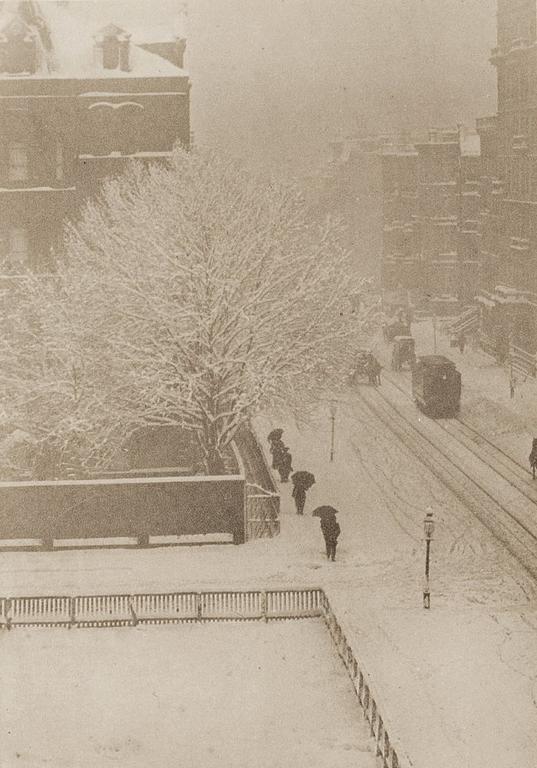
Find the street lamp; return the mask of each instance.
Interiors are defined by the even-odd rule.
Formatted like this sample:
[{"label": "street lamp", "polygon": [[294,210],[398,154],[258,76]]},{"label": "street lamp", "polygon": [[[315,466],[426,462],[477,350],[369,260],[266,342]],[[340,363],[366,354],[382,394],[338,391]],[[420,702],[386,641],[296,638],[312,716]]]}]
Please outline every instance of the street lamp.
[{"label": "street lamp", "polygon": [[433,536],[435,527],[435,523],[433,519],[433,513],[430,511],[426,513],[424,521],[424,529],[426,548],[425,573],[425,584],[423,594],[423,607],[429,610],[430,606],[429,568],[430,564],[430,546]]},{"label": "street lamp", "polygon": [[335,402],[331,402],[330,405],[331,432],[330,457],[330,462],[333,462],[334,458],[334,449],[335,427],[335,421],[337,410],[337,405]]}]

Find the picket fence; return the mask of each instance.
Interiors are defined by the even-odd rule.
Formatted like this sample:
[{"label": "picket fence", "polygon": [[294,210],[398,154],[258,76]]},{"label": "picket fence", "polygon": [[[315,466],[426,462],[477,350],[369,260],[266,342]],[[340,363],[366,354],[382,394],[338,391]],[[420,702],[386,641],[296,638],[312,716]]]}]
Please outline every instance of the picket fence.
[{"label": "picket fence", "polygon": [[35,597],[0,598],[0,629],[10,629],[18,627],[61,627],[72,628],[134,626],[141,624],[160,624],[189,622],[290,620],[321,617],[329,631],[336,650],[346,668],[374,740],[377,758],[382,768],[410,768],[410,762],[393,743],[365,672],[361,667],[323,590],[314,588],[298,589],[169,593],[153,594]]}]

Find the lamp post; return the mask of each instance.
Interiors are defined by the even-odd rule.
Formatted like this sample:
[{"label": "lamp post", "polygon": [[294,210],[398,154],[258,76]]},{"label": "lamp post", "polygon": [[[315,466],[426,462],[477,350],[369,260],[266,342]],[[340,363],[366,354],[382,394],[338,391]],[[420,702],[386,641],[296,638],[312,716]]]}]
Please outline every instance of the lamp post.
[{"label": "lamp post", "polygon": [[430,511],[426,513],[424,521],[424,529],[426,548],[425,573],[425,582],[423,594],[423,606],[426,610],[430,608],[430,595],[429,578],[430,556],[430,546],[433,536],[435,527],[435,523],[433,519],[433,513]]},{"label": "lamp post", "polygon": [[334,450],[335,428],[335,421],[337,410],[337,406],[335,402],[331,402],[330,405],[331,432],[330,453],[330,462],[333,462],[334,458]]}]

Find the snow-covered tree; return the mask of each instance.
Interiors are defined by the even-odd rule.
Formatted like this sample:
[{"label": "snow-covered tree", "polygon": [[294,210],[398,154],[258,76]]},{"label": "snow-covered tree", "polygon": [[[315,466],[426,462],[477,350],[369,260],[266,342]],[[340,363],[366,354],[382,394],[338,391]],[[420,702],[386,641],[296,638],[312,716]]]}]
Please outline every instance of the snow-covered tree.
[{"label": "snow-covered tree", "polygon": [[253,174],[235,161],[209,152],[176,150],[168,166],[131,166],[124,176],[106,183],[100,198],[87,206],[79,223],[68,230],[65,253],[54,279],[28,278],[20,289],[24,297],[12,313],[0,353],[7,364],[0,376],[1,396],[21,428],[57,441],[86,465],[103,466],[131,432],[141,425],[178,425],[196,434],[208,472],[223,471],[222,453],[242,423],[261,408],[282,406],[305,412],[326,390],[343,379],[360,321],[348,313],[348,296],[357,290],[336,222],[315,223],[299,190],[286,182]]}]

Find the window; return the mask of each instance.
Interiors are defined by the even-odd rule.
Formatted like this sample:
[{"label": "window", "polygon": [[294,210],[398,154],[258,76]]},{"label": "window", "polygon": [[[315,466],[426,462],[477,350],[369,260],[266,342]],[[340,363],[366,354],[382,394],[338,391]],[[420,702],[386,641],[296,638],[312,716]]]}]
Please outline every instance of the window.
[{"label": "window", "polygon": [[0,274],[6,275],[13,274],[17,274],[24,270],[28,264],[28,239],[26,229],[18,227],[7,228],[6,233],[0,233]]},{"label": "window", "polygon": [[9,237],[10,259],[14,264],[21,265],[26,265],[28,258],[28,239],[26,230],[18,227],[10,229]]},{"label": "window", "polygon": [[28,179],[28,160],[27,149],[25,145],[20,143],[10,143],[8,150],[8,179],[11,181],[24,181]]},{"label": "window", "polygon": [[62,145],[58,142],[56,145],[55,162],[55,176],[57,181],[62,181],[64,176],[63,151]]}]

